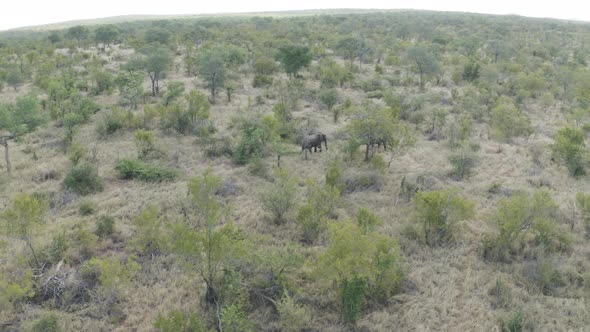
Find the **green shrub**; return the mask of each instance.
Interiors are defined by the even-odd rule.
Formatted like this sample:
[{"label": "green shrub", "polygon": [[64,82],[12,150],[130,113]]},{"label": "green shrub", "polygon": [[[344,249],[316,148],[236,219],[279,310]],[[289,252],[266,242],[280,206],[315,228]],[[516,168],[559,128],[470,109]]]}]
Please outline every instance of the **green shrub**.
[{"label": "green shrub", "polygon": [[59,325],[57,317],[55,314],[49,314],[45,316],[44,317],[37,320],[32,327],[31,331],[34,332],[55,332],[62,331],[62,330]]},{"label": "green shrub", "polygon": [[295,179],[291,177],[285,169],[276,169],[273,184],[269,186],[260,194],[259,199],[264,211],[273,215],[274,221],[277,224],[282,224],[288,214],[294,206],[297,193],[297,183]]},{"label": "green shrub", "polygon": [[492,296],[492,304],[494,308],[506,308],[510,306],[512,302],[512,291],[510,287],[506,281],[498,277],[494,285],[490,290],[488,294]]},{"label": "green shrub", "polygon": [[343,178],[343,170],[342,165],[339,161],[335,161],[331,163],[326,171],[325,179],[327,188],[328,187],[336,188],[339,192],[343,192],[345,188],[345,182]]},{"label": "green shrub", "polygon": [[508,316],[501,321],[501,328],[502,332],[520,332],[524,331],[524,318],[521,310],[517,309]]},{"label": "green shrub", "polygon": [[508,261],[515,255],[522,253],[526,245],[541,246],[550,253],[556,251],[569,249],[570,240],[566,233],[560,230],[558,223],[559,210],[548,191],[540,190],[531,195],[521,193],[509,198],[500,200],[497,211],[492,220],[497,229],[497,234],[486,236],[483,241],[483,255],[485,259],[500,261]]},{"label": "green shrub", "polygon": [[458,222],[472,218],[475,214],[474,208],[475,203],[465,199],[460,196],[454,191],[448,190],[442,191],[419,192],[414,195],[413,202],[416,212],[415,217],[417,222],[421,224],[425,242],[430,246],[434,246],[454,241],[456,234]]},{"label": "green shrub", "polygon": [[173,181],[178,174],[173,170],[152,165],[138,160],[128,159],[121,159],[117,161],[115,168],[120,178],[126,180],[137,179],[143,181],[150,182]]},{"label": "green shrub", "polygon": [[584,193],[580,192],[576,194],[576,202],[580,215],[582,221],[586,232],[586,236],[590,238],[590,194],[586,194]]},{"label": "green shrub", "polygon": [[461,180],[470,175],[472,170],[476,166],[477,158],[474,152],[468,147],[462,147],[451,155],[448,158],[453,168],[451,172],[451,176],[457,180]]},{"label": "green shrub", "polygon": [[204,332],[208,331],[206,328],[204,323],[200,320],[196,314],[192,313],[185,312],[178,310],[171,310],[165,315],[158,315],[154,323],[154,328],[155,328],[162,332]]},{"label": "green shrub", "polygon": [[297,221],[303,232],[303,238],[306,243],[314,243],[325,228],[327,220],[333,217],[334,212],[340,198],[340,194],[337,188],[331,187],[322,188],[315,183],[309,181],[308,186],[307,201],[298,209]]},{"label": "green shrub", "polygon": [[81,144],[75,143],[75,144],[71,145],[69,149],[70,153],[69,158],[72,163],[74,166],[78,165],[81,160],[88,154],[88,150],[85,146]]},{"label": "green shrub", "polygon": [[491,116],[492,124],[492,133],[495,139],[505,142],[509,142],[512,138],[520,136],[528,136],[531,132],[530,121],[522,112],[518,110],[512,101],[508,98],[505,98],[500,101],[497,104],[492,110]]},{"label": "green shrub", "polygon": [[64,180],[64,186],[68,189],[80,195],[86,195],[102,191],[104,188],[102,181],[98,175],[96,168],[89,164],[76,165],[69,171]]},{"label": "green shrub", "polygon": [[137,129],[135,133],[135,143],[138,153],[138,158],[143,159],[149,156],[155,149],[155,139],[152,131],[145,130],[141,129]]},{"label": "green shrub", "polygon": [[100,217],[96,225],[96,229],[95,233],[98,237],[103,238],[111,236],[113,234],[114,230],[115,219],[111,216],[107,216],[105,215]]},{"label": "green shrub", "polygon": [[248,171],[250,175],[256,176],[265,179],[269,176],[267,167],[263,159],[259,157],[254,157],[249,160]]},{"label": "green shrub", "polygon": [[581,129],[575,128],[566,127],[559,129],[554,138],[555,142],[551,147],[554,156],[565,163],[571,176],[576,176],[584,175],[586,173],[585,168],[586,158],[587,152],[585,148],[584,134]]},{"label": "green shrub", "polygon": [[92,201],[88,200],[84,200],[80,203],[79,207],[79,211],[80,215],[85,216],[91,215],[95,213],[97,209],[97,204]]},{"label": "green shrub", "polygon": [[271,76],[256,74],[254,77],[252,84],[252,86],[257,88],[260,87],[264,87],[269,86],[273,83],[273,79]]},{"label": "green shrub", "polygon": [[277,310],[280,316],[279,318],[279,322],[282,331],[293,332],[297,332],[302,331],[309,327],[311,320],[311,316],[308,310],[302,305],[296,303],[294,299],[286,293],[276,303]]},{"label": "green shrub", "polygon": [[376,227],[383,224],[383,221],[376,215],[372,213],[366,208],[363,207],[358,210],[356,217],[357,224],[364,233],[367,234],[374,231]]},{"label": "green shrub", "polygon": [[361,313],[361,311],[364,305],[366,295],[368,288],[367,281],[363,278],[356,276],[350,280],[346,279],[342,282],[341,291],[341,298],[344,318],[347,323],[355,323],[358,319]]},{"label": "green shrub", "polygon": [[320,255],[318,262],[318,271],[320,278],[330,282],[338,287],[341,313],[346,322],[353,323],[358,319],[366,300],[371,299],[384,303],[398,290],[402,279],[402,274],[399,262],[399,246],[397,242],[386,236],[372,232],[365,234],[362,229],[352,222],[348,221],[331,222],[329,229],[329,245],[325,252]]},{"label": "green shrub", "polygon": [[43,253],[45,257],[41,259],[51,264],[56,264],[62,259],[63,259],[69,245],[67,236],[64,230],[52,238],[51,243],[46,248]]},{"label": "green shrub", "polygon": [[245,332],[254,331],[251,321],[249,320],[245,311],[239,305],[235,304],[231,304],[222,308],[221,313],[221,320],[223,327],[224,331],[233,332]]},{"label": "green shrub", "polygon": [[158,208],[154,205],[150,203],[146,208],[142,210],[140,214],[134,218],[133,222],[137,229],[135,238],[132,242],[134,247],[143,254],[148,255],[154,255],[160,252],[162,248],[166,243],[161,229],[162,221],[158,216]]}]

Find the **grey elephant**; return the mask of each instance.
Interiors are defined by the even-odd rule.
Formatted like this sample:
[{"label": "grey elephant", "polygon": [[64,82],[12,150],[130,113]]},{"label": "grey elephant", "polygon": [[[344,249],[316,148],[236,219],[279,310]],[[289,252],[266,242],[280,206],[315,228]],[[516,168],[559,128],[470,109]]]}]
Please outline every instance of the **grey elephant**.
[{"label": "grey elephant", "polygon": [[322,149],[322,141],[325,145],[326,150],[328,150],[327,143],[327,137],[325,134],[321,133],[314,133],[316,134],[307,135],[307,136],[303,138],[301,145],[303,153],[305,150],[305,158],[307,161],[307,151],[312,152],[312,147],[314,150],[314,152],[317,152],[318,147],[321,153]]}]

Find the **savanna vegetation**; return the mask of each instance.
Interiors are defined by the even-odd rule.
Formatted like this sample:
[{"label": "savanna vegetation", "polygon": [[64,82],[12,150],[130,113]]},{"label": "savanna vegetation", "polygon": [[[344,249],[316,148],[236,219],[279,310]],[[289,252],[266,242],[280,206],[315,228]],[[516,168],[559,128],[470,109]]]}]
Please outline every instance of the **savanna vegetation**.
[{"label": "savanna vegetation", "polygon": [[0,331],[405,331],[582,331],[590,327],[590,183],[588,179],[590,131],[590,23],[519,17],[411,11],[323,12],[149,20],[0,33],[0,143],[4,157],[0,170]]}]

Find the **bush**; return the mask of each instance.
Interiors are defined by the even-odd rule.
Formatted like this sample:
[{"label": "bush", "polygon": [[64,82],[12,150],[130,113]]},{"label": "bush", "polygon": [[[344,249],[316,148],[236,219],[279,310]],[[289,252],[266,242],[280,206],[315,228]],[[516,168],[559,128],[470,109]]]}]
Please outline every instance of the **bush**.
[{"label": "bush", "polygon": [[98,221],[96,226],[96,230],[95,233],[98,237],[103,238],[111,236],[113,234],[114,230],[115,219],[111,216],[101,216]]},{"label": "bush", "polygon": [[287,171],[283,169],[277,169],[275,172],[275,176],[273,184],[266,188],[260,195],[259,199],[264,211],[273,215],[274,221],[277,224],[281,224],[284,222],[287,215],[295,205],[297,183],[295,179],[291,177]]},{"label": "bush", "polygon": [[253,157],[255,158],[251,158],[249,162],[248,169],[249,174],[253,176],[257,176],[264,179],[268,178],[268,170],[266,165],[263,159],[259,157]]},{"label": "bush", "polygon": [[240,305],[236,304],[232,304],[226,306],[222,308],[221,313],[221,320],[224,330],[230,332],[245,332],[254,331],[251,322],[248,318],[246,313]]},{"label": "bush", "polygon": [[477,158],[474,152],[468,147],[462,147],[451,155],[448,158],[453,168],[451,172],[451,176],[457,180],[461,180],[470,175],[472,170],[476,166]]},{"label": "bush", "polygon": [[551,147],[554,156],[565,163],[571,176],[579,176],[585,174],[586,153],[583,131],[577,128],[564,127],[557,132],[554,138],[555,142]]},{"label": "bush", "polygon": [[311,320],[311,315],[307,309],[302,305],[297,304],[294,299],[285,293],[282,297],[276,304],[277,310],[280,316],[279,323],[282,331],[293,332],[297,332],[302,331],[309,327]]},{"label": "bush", "polygon": [[365,235],[374,231],[376,227],[383,224],[383,221],[376,215],[372,213],[366,208],[363,207],[358,210],[356,217],[356,220],[358,225]]},{"label": "bush", "polygon": [[342,165],[339,161],[335,161],[331,163],[326,171],[325,179],[327,187],[336,188],[339,192],[343,192],[345,188],[346,184],[343,178],[343,170]]},{"label": "bush", "polygon": [[460,196],[455,192],[450,190],[442,191],[419,192],[414,195],[413,202],[416,212],[415,219],[422,225],[422,229],[425,242],[431,246],[435,246],[454,241],[458,222],[472,218],[475,214],[474,208],[475,203],[465,199]]},{"label": "bush", "polygon": [[314,243],[325,228],[327,220],[333,216],[335,209],[340,197],[340,194],[337,188],[331,187],[322,188],[313,182],[308,182],[308,186],[307,201],[298,209],[297,221],[303,231],[303,238],[306,243]]},{"label": "bush", "polygon": [[524,318],[521,310],[517,309],[508,316],[501,321],[501,328],[502,332],[522,332],[524,329]]},{"label": "bush", "polygon": [[232,157],[233,153],[231,138],[227,137],[223,137],[219,138],[211,138],[204,141],[206,146],[205,151],[205,155],[209,158],[216,158],[224,156],[228,157]]},{"label": "bush", "polygon": [[149,156],[155,149],[155,141],[154,137],[153,132],[148,130],[138,129],[135,133],[135,143],[138,153],[138,158],[143,159]]},{"label": "bush", "polygon": [[70,154],[69,158],[72,163],[74,166],[78,165],[81,160],[88,154],[88,150],[84,145],[76,143],[70,146]]},{"label": "bush", "polygon": [[118,173],[120,178],[126,180],[137,179],[142,181],[151,182],[172,181],[176,178],[177,174],[175,171],[170,169],[154,166],[138,160],[128,159],[119,159],[116,164],[115,169]]},{"label": "bush", "polygon": [[164,315],[159,314],[154,323],[154,328],[155,328],[162,332],[204,332],[208,331],[205,326],[203,322],[199,319],[197,315],[193,313],[184,312],[179,310],[173,310]]},{"label": "bush", "polygon": [[512,138],[520,136],[526,136],[531,133],[530,122],[528,118],[520,111],[516,107],[512,101],[508,98],[506,98],[498,103],[492,110],[491,117],[492,115],[492,135],[498,140],[509,143]]},{"label": "bush", "polygon": [[68,189],[80,195],[86,195],[102,191],[104,188],[102,181],[98,175],[97,169],[91,165],[87,164],[84,164],[75,166],[69,171],[64,180],[64,186]]},{"label": "bush", "polygon": [[137,228],[136,235],[133,241],[133,244],[136,249],[143,254],[148,255],[154,255],[160,252],[165,243],[162,235],[161,228],[162,220],[158,216],[158,210],[156,206],[152,204],[148,204],[146,208],[142,210],[140,214],[132,221]]},{"label": "bush", "polygon": [[586,237],[590,237],[590,194],[586,194],[579,191],[576,195],[576,202],[580,215],[582,221],[586,232]]},{"label": "bush", "polygon": [[492,220],[497,229],[497,234],[485,236],[483,243],[483,255],[486,259],[498,261],[509,261],[515,255],[521,253],[527,244],[534,246],[543,246],[547,252],[553,252],[559,250],[567,250],[570,244],[570,240],[566,233],[562,232],[557,224],[559,216],[558,206],[547,191],[541,190],[531,195],[520,193],[509,198],[500,200],[497,211]]},{"label": "bush", "polygon": [[80,203],[79,207],[79,211],[80,215],[85,216],[91,215],[95,213],[97,208],[97,204],[89,200],[85,200]]},{"label": "bush", "polygon": [[369,172],[365,173],[348,176],[345,181],[345,188],[343,193],[347,194],[355,192],[364,191],[370,191],[379,192],[383,184],[383,178],[378,174]]},{"label": "bush", "polygon": [[32,327],[31,331],[34,332],[57,332],[62,330],[59,325],[57,317],[55,314],[49,314],[44,317],[37,320]]},{"label": "bush", "polygon": [[380,302],[384,302],[399,289],[402,278],[401,269],[399,263],[399,248],[398,243],[387,237],[373,232],[366,233],[353,222],[335,222],[330,225],[329,245],[325,252],[320,255],[318,263],[319,276],[324,279],[339,287],[339,296],[341,312],[345,321],[353,323],[357,320],[368,296]]}]

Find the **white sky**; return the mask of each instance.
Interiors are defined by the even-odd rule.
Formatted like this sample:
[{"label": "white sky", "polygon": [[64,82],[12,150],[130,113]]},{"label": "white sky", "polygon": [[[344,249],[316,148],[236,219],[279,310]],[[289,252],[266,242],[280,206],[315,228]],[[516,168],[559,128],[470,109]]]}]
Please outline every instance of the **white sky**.
[{"label": "white sky", "polygon": [[559,1],[545,0],[530,1],[512,0],[392,0],[303,0],[290,1],[270,0],[135,0],[3,0],[0,9],[0,30],[19,27],[83,19],[98,18],[111,16],[141,14],[154,14],[159,15],[246,12],[293,10],[308,9],[349,8],[406,9],[421,9],[474,12],[496,14],[516,14],[526,16],[571,19],[590,21],[590,0],[563,0]]}]

